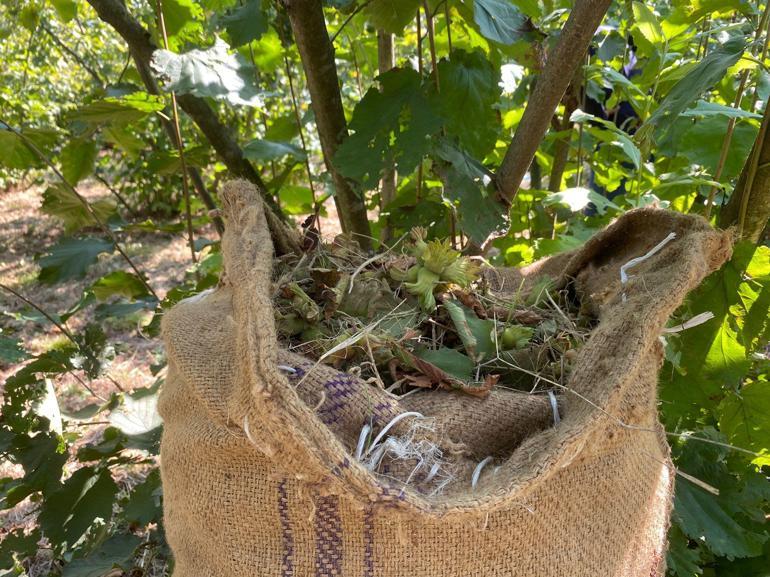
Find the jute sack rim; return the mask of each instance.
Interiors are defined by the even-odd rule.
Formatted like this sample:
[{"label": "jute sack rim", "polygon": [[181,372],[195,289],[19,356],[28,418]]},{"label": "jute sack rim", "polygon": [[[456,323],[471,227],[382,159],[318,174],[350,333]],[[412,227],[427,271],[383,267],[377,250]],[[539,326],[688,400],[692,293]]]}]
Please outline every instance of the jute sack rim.
[{"label": "jute sack rim", "polygon": [[[731,256],[731,234],[713,230],[703,218],[652,208],[635,209],[623,215],[579,249],[540,261],[518,271],[525,283],[541,275],[561,269],[557,286],[574,291],[574,280],[591,267],[616,271],[627,259],[620,249],[631,231],[656,230],[651,247],[673,232],[677,238],[633,269],[636,275],[625,284],[613,283],[600,298],[600,323],[580,350],[565,393],[566,408],[561,423],[528,439],[515,448],[491,483],[475,493],[426,496],[408,488],[394,486],[365,469],[299,396],[277,365],[278,344],[272,310],[272,268],[273,250],[258,191],[247,181],[232,181],[223,186],[221,194],[227,226],[222,243],[224,272],[219,294],[209,298],[231,298],[240,368],[235,378],[242,386],[229,401],[229,417],[234,431],[246,424],[251,441],[279,467],[323,492],[344,495],[362,507],[373,502],[387,504],[414,516],[437,517],[460,515],[482,515],[523,502],[529,492],[560,470],[571,465],[588,444],[593,454],[600,453],[608,436],[598,434],[611,423],[639,434],[655,434],[667,455],[665,436],[657,420],[646,427],[616,417],[622,402],[641,381],[657,386],[657,378],[640,378],[645,368],[642,362],[651,351],[660,356],[659,337],[670,315],[681,303],[681,298],[653,300],[644,286],[644,270],[652,265],[665,270],[662,280],[671,294],[685,294]],[[611,375],[597,372],[591,361],[598,348],[609,350],[614,370]],[[616,345],[633,334],[633,342],[644,343],[644,348],[623,348]],[[179,303],[168,315],[184,314],[185,303]]]}]

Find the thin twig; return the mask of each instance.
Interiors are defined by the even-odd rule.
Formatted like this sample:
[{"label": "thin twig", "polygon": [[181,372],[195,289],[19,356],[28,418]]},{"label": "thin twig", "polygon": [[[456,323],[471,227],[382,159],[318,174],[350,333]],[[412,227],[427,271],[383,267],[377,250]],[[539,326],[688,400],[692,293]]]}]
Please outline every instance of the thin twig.
[{"label": "thin twig", "polygon": [[144,277],[138,268],[124,250],[114,233],[94,210],[89,203],[63,175],[61,172],[45,154],[25,135],[13,127],[0,117],[0,121],[7,127],[7,129],[13,132],[20,138],[27,148],[31,151],[52,170],[70,192],[76,196],[91,217],[108,237],[113,241],[115,248],[136,274],[142,284],[151,294],[157,301],[161,300]]},{"label": "thin twig", "polygon": [[[63,322],[59,322],[55,317],[46,311],[39,305],[7,285],[0,283],[0,288],[10,293],[22,301],[36,310],[57,328],[70,341],[80,350],[82,351],[93,360],[96,360],[88,350],[84,350],[76,339]],[[73,371],[67,371],[77,380],[92,394],[98,397]],[[123,387],[110,375],[106,375],[106,378],[112,382],[119,391],[124,391]]]},{"label": "thin twig", "polygon": [[[723,139],[717,166],[713,178],[713,180],[718,182],[721,178],[730,148],[734,131],[737,121],[737,117],[731,117],[728,122],[725,135]],[[746,68],[742,72],[734,101],[733,108],[740,108],[740,107],[751,69]],[[755,32],[755,40],[759,39],[768,22],[770,2],[765,7],[762,16]],[[718,187],[712,184],[706,203],[705,210],[705,218],[710,218],[711,212]],[[767,44],[769,35],[767,35],[763,47],[763,56],[761,60],[763,62],[767,49]],[[750,110],[753,110],[757,100],[753,100]]]},{"label": "thin twig", "polygon": [[451,56],[452,48],[451,25],[451,20],[450,7],[448,2],[445,2],[444,5],[445,12],[446,30],[448,47],[448,51]]},{"label": "thin twig", "polygon": [[5,284],[0,283],[0,288],[12,294],[39,312],[72,342],[79,346],[78,343],[72,334],[64,324],[58,321],[41,307],[20,293]]},{"label": "thin twig", "polygon": [[95,178],[101,183],[113,194],[129,213],[132,217],[136,218],[138,215],[134,209],[129,205],[121,193],[108,183],[109,182],[105,179],[95,171],[93,174],[94,178]]},{"label": "thin twig", "polygon": [[[171,96],[173,125],[177,149],[179,154],[182,173],[182,180],[183,194],[185,201],[185,213],[189,247],[193,264],[197,263],[194,241],[194,234],[192,222],[191,207],[187,166],[179,120],[179,116],[177,102],[175,92],[171,91]],[[157,18],[165,50],[169,49],[168,37],[162,7],[162,0],[157,0]]]},{"label": "thin twig", "polygon": [[48,28],[45,24],[41,23],[41,29],[48,34],[56,46],[64,53],[70,57],[93,77],[93,78],[100,86],[104,86],[104,82],[94,68],[89,65],[73,50],[66,45],[53,31]]},{"label": "thin twig", "polygon": [[766,105],[760,130],[755,142],[750,159],[750,163],[744,187],[741,191],[741,201],[739,210],[738,229],[738,238],[742,237],[743,232],[748,209],[749,199],[751,195],[754,181],[758,168],[760,156],[763,148],[769,121],[770,123],[770,107],[767,102]]},{"label": "thin twig", "polygon": [[285,69],[288,81],[294,114],[297,127],[302,148],[305,155],[305,166],[307,174],[309,186],[312,195],[314,206],[317,200],[309,158],[309,152],[306,143],[301,118],[299,112],[299,108],[293,84],[291,69],[288,57],[284,54],[284,59]]},{"label": "thin twig", "polygon": [[358,6],[343,22],[338,30],[331,36],[330,40],[332,44],[343,30],[348,23],[362,10],[372,2],[372,0],[367,0]]}]

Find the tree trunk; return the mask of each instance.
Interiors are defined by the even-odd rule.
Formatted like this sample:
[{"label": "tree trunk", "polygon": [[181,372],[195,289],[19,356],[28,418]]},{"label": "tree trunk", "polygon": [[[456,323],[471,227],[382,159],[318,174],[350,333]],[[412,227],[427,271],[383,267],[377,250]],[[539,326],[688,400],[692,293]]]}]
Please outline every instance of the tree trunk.
[{"label": "tree trunk", "polygon": [[[382,74],[392,69],[394,65],[394,54],[393,35],[382,30],[378,30],[378,65],[379,73]],[[397,184],[397,173],[394,166],[390,165],[385,170],[380,185],[380,210],[382,214],[384,208],[395,199]],[[392,233],[388,218],[386,215],[381,237],[383,243],[391,240]]]},{"label": "tree trunk", "polygon": [[601,22],[612,0],[577,0],[563,29],[556,46],[548,55],[547,62],[540,75],[496,177],[498,190],[505,201],[510,202],[515,197],[524,176],[534,157],[536,151],[547,131],[554,113],[585,55],[591,40],[598,26]]},{"label": "tree trunk", "polygon": [[284,0],[305,74],[326,167],[332,177],[335,188],[334,198],[343,232],[352,234],[363,248],[368,249],[371,245],[370,229],[364,199],[355,192],[350,184],[334,167],[333,158],[341,142],[347,135],[347,127],[343,109],[333,48],[326,27],[321,0]]},{"label": "tree trunk", "polygon": [[756,244],[760,241],[770,218],[770,138],[767,134],[770,121],[770,107],[766,105],[764,115],[759,133],[749,156],[743,168],[736,186],[727,203],[720,212],[718,222],[721,227],[737,226],[740,240],[749,240]]},{"label": "tree trunk", "polygon": [[[228,130],[205,101],[192,95],[178,95],[177,100],[179,105],[192,119],[207,138],[230,172],[234,175],[251,181],[256,185],[268,205],[267,217],[277,254],[300,252],[299,243],[296,233],[287,226],[275,201],[267,192],[263,181],[249,161],[244,157],[240,148]],[[152,41],[150,34],[129,12],[119,0],[87,0],[101,19],[114,28],[127,43],[138,72],[149,94],[161,94],[150,68],[150,61],[153,53],[157,48]],[[191,177],[196,190],[207,208],[212,211],[216,206],[213,199],[203,185],[202,178],[192,172]],[[175,142],[174,128],[165,120],[162,125],[171,139]],[[192,166],[190,170],[198,172]]]}]

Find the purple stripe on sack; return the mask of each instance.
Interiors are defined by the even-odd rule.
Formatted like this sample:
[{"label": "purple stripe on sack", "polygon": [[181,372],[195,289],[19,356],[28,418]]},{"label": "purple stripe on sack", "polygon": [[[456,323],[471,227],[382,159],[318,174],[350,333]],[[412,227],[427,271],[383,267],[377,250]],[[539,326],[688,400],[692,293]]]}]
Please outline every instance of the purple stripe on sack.
[{"label": "purple stripe on sack", "polygon": [[392,403],[384,402],[380,402],[375,405],[372,410],[372,426],[381,426],[393,419],[396,415],[396,412]]},{"label": "purple stripe on sack", "polygon": [[336,577],[342,575],[342,563],[343,559],[341,523],[338,508],[338,499],[335,495],[316,498],[315,530],[316,534],[316,564],[315,573],[316,577]]},{"label": "purple stripe on sack", "polygon": [[348,469],[350,465],[350,460],[346,457],[331,469],[331,472],[333,475],[338,477],[342,475],[343,470]]},{"label": "purple stripe on sack", "polygon": [[368,507],[365,512],[363,529],[364,535],[364,568],[363,577],[374,577],[373,541],[374,537],[373,526],[373,511],[372,507]]},{"label": "purple stripe on sack", "polygon": [[278,485],[278,509],[281,525],[282,535],[283,555],[281,567],[281,577],[294,577],[294,568],[293,564],[294,556],[294,544],[293,533],[289,517],[288,506],[288,499],[286,487],[286,481],[282,480]]},{"label": "purple stripe on sack", "polygon": [[325,425],[329,425],[334,423],[339,419],[341,410],[345,407],[347,400],[355,393],[357,389],[354,377],[341,373],[332,379],[324,383],[325,395],[325,400],[319,412],[319,417]]}]

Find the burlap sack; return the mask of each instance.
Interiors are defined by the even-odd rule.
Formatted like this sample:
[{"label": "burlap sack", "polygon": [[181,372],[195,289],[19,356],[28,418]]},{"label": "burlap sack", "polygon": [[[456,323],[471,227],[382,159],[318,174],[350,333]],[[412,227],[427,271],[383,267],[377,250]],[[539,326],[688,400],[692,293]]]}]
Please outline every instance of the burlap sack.
[{"label": "burlap sack", "polygon": [[[165,424],[161,452],[166,533],[176,561],[174,577],[231,576],[467,577],[472,576],[663,576],[665,543],[674,477],[669,451],[656,411],[656,382],[663,352],[659,337],[669,317],[692,288],[730,256],[728,235],[712,230],[702,218],[645,208],[627,213],[576,251],[515,271],[496,271],[492,276],[496,291],[515,290],[543,274],[553,274],[585,310],[598,315],[598,325],[580,351],[567,388],[560,397],[558,425],[548,397],[495,388],[485,400],[448,392],[418,392],[401,400],[356,379],[283,350],[277,344],[271,302],[272,248],[256,191],[244,181],[226,184],[222,194],[227,227],[223,245],[226,273],[222,285],[211,294],[178,304],[165,317],[163,332],[170,366],[158,405]],[[437,492],[426,479],[405,479],[397,466],[388,474],[372,474],[355,456],[362,426],[369,424],[375,433],[404,411],[417,411],[434,419],[433,438],[451,464],[451,480]],[[672,231],[677,236],[656,254],[627,272],[633,276],[621,287],[620,266],[646,253]],[[478,463],[491,456],[494,461],[481,471]],[[406,418],[390,432],[405,431]],[[296,370],[289,376],[281,364]]]}]

